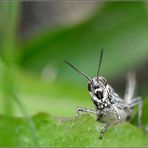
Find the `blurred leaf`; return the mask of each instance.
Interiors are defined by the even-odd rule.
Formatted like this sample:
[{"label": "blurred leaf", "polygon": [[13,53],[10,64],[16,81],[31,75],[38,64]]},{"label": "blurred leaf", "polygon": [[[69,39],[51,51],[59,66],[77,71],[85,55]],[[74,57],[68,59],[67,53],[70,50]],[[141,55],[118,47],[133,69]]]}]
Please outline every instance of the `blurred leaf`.
[{"label": "blurred leaf", "polygon": [[73,81],[77,81],[74,79],[73,71],[68,69],[63,63],[63,59],[67,58],[73,63],[88,74],[95,75],[98,63],[98,57],[99,53],[98,49],[104,48],[105,49],[102,67],[101,68],[101,73],[108,77],[115,75],[120,74],[126,71],[131,68],[134,68],[138,66],[148,58],[148,49],[147,51],[148,44],[147,40],[148,36],[148,16],[146,8],[143,2],[109,2],[104,5],[104,7],[100,10],[89,20],[77,26],[69,28],[62,28],[51,30],[46,29],[43,31],[29,38],[21,44],[20,48],[22,52],[19,61],[20,65],[28,68],[33,71],[41,71],[47,64],[51,64],[55,63],[56,66],[58,66],[59,78],[70,79]]},{"label": "blurred leaf", "polygon": [[[0,68],[2,78],[1,85],[3,97],[3,101],[4,103],[2,107],[3,111],[4,109],[3,113],[8,116],[4,122],[5,123],[1,124],[0,137],[1,141],[0,142],[1,145],[12,145],[14,144],[16,140],[16,136],[14,135],[14,131],[15,125],[14,125],[10,122],[9,117],[10,116],[13,114],[13,109],[12,92],[14,91],[13,70],[11,69],[11,65],[14,61],[14,53],[16,44],[16,30],[19,8],[19,2],[17,1],[13,3],[11,2],[1,2],[0,5],[0,49],[1,55],[0,60],[1,64]],[[3,60],[3,61],[1,60],[2,58]],[[6,66],[3,65],[6,64]]]},{"label": "blurred leaf", "polygon": [[19,14],[20,14],[19,12],[20,4],[18,0],[14,1],[16,2],[1,2],[0,5],[0,33],[1,31],[0,38],[0,46],[2,54],[2,56],[6,61],[4,62],[14,62],[14,57],[16,53],[15,51],[16,45],[16,39],[17,29]]},{"label": "blurred leaf", "polygon": [[[1,30],[0,39],[0,43],[1,41],[0,48],[2,53],[1,54],[1,68],[0,66],[2,73],[2,86],[4,98],[5,106],[4,104],[5,109],[5,113],[11,114],[12,110],[12,102],[11,97],[12,93],[14,90],[13,71],[11,65],[13,64],[14,60],[14,53],[16,44],[16,31],[18,18],[19,10],[19,2],[17,1],[13,2],[4,2],[0,3],[0,32]],[[5,65],[6,63],[6,67]]]},{"label": "blurred leaf", "polygon": [[[36,146],[38,145],[38,141],[37,140],[34,126],[25,109],[25,108],[15,93],[16,89],[14,82],[14,68],[13,66],[15,58],[16,40],[16,36],[17,30],[16,32],[17,27],[19,12],[19,1],[14,1],[16,2],[4,2],[0,3],[1,5],[0,9],[1,15],[0,20],[1,24],[0,25],[2,33],[1,36],[2,37],[1,42],[2,45],[0,47],[2,50],[2,57],[3,61],[0,61],[1,63],[1,68],[3,69],[2,80],[2,89],[4,104],[4,113],[6,115],[4,122],[1,127],[1,133],[0,134],[2,142],[0,142],[1,145],[14,145],[16,137],[18,137],[13,133],[15,133],[13,123],[11,123],[11,120],[8,120],[11,115],[13,114],[13,109],[14,101],[17,101],[15,102],[19,107],[27,121],[34,140],[34,142]],[[8,117],[8,119],[7,120],[7,115]]]},{"label": "blurred leaf", "polygon": [[[44,111],[50,113],[48,112],[58,115],[70,115],[75,114],[75,110],[77,106],[85,106],[90,107],[94,104],[92,104],[88,93],[86,88],[77,84],[69,83],[62,81],[55,82],[53,83],[49,83],[45,81],[41,80],[36,76],[22,70],[17,67],[13,67],[14,73],[14,77],[13,78],[17,87],[14,88],[15,91],[18,97],[26,107],[29,114],[34,114],[40,111]],[[2,86],[0,85],[0,112],[3,112],[3,105],[1,88]],[[19,108],[15,104],[14,109],[14,115],[22,115]],[[3,78],[0,74],[0,83],[3,81]]]}]

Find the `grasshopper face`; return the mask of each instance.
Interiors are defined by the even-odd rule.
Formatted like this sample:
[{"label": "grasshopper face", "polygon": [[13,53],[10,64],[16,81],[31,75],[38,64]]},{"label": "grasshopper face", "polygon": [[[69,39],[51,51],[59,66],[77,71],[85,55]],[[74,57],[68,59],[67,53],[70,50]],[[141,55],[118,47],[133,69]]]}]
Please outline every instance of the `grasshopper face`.
[{"label": "grasshopper face", "polygon": [[100,77],[95,77],[90,81],[88,83],[88,88],[89,92],[90,92],[95,95],[98,99],[102,99],[103,98],[103,94],[106,88],[107,82],[103,77],[99,76]]},{"label": "grasshopper face", "polygon": [[91,96],[91,98],[96,107],[97,108],[101,110],[105,108],[105,107],[109,107],[110,103],[108,99],[108,91],[107,82],[103,77],[99,76],[100,77],[95,77],[91,79],[92,80],[88,82],[88,89]]}]

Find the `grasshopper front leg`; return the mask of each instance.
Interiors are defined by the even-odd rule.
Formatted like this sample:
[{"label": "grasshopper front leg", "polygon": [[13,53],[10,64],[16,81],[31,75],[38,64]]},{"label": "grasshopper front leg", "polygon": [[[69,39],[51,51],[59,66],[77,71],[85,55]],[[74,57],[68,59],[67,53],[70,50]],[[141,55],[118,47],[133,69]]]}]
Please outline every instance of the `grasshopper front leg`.
[{"label": "grasshopper front leg", "polygon": [[86,113],[90,113],[97,114],[97,112],[95,110],[84,108],[79,107],[76,109],[77,115],[78,118],[80,116],[80,112]]},{"label": "grasshopper front leg", "polygon": [[115,120],[111,122],[106,124],[101,131],[99,138],[100,139],[102,139],[104,135],[105,131],[106,133],[107,128],[108,128],[115,124],[119,123],[121,119],[118,111],[116,107],[114,106],[113,108],[115,112],[116,120]]}]

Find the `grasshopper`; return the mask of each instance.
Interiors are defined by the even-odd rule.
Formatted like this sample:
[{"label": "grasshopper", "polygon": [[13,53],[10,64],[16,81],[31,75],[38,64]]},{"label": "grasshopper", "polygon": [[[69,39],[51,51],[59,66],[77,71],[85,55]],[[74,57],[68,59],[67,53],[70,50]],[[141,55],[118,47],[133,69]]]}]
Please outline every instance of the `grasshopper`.
[{"label": "grasshopper", "polygon": [[96,114],[97,120],[98,121],[104,123],[105,123],[105,125],[102,129],[100,134],[99,139],[102,139],[107,129],[108,128],[115,124],[117,124],[121,122],[122,121],[128,121],[132,118],[131,117],[133,110],[133,108],[138,105],[138,125],[141,126],[142,107],[143,105],[142,99],[143,98],[139,97],[134,98],[134,94],[136,83],[135,74],[133,73],[129,73],[127,77],[127,84],[124,97],[122,99],[107,82],[107,80],[103,77],[99,75],[99,73],[102,61],[103,54],[103,50],[102,48],[100,55],[99,64],[98,68],[97,75],[91,79],[85,74],[79,70],[74,66],[72,64],[65,60],[65,64],[66,63],[75,70],[83,76],[88,80],[88,90],[91,97],[91,99],[95,107],[95,110],[84,108],[78,107],[77,110],[77,116],[79,116],[80,112],[84,112]]}]

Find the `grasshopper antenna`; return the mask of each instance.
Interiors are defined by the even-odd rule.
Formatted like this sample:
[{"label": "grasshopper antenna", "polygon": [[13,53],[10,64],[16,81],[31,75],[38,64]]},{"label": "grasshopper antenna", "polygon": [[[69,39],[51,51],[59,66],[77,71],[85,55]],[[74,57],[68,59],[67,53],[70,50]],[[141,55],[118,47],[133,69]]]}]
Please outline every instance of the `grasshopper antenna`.
[{"label": "grasshopper antenna", "polygon": [[87,75],[80,71],[75,67],[66,60],[63,61],[75,70],[86,78],[90,81],[92,80],[87,76]]},{"label": "grasshopper antenna", "polygon": [[97,80],[98,80],[100,68],[101,66],[103,55],[103,49],[101,49],[100,57],[98,70],[97,73]]}]

